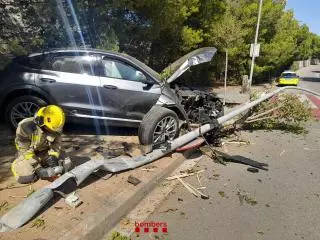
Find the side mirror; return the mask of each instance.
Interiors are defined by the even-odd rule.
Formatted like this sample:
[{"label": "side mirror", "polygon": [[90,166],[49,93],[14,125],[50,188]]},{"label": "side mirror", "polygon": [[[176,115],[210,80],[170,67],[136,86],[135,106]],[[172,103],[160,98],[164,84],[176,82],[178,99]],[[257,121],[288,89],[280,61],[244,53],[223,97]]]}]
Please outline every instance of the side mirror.
[{"label": "side mirror", "polygon": [[154,83],[155,82],[151,80],[146,77],[142,72],[138,71],[136,71],[137,80],[138,80],[143,83],[149,85],[153,85]]}]

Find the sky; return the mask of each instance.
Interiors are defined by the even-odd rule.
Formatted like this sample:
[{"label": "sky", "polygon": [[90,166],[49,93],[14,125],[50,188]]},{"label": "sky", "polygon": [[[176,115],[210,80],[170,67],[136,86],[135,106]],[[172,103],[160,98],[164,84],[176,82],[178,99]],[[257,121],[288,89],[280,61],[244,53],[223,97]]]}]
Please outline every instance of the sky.
[{"label": "sky", "polygon": [[309,26],[310,31],[319,35],[320,35],[320,0],[287,0],[287,9],[293,9],[296,19]]}]

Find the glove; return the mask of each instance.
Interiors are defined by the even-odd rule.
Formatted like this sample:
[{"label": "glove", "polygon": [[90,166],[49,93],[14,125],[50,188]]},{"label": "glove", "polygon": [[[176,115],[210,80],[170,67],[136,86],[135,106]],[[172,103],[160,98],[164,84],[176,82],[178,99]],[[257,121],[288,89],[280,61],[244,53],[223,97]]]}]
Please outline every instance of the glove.
[{"label": "glove", "polygon": [[49,156],[47,159],[47,163],[49,167],[54,167],[58,166],[58,158],[54,156]]}]

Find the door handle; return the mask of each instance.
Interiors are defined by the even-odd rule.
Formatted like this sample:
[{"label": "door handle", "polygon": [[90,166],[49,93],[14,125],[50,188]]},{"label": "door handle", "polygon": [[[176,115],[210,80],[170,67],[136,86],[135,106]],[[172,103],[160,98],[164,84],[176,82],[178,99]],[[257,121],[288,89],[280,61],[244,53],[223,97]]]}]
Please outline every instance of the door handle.
[{"label": "door handle", "polygon": [[103,85],[104,88],[109,89],[116,89],[119,88],[113,85]]},{"label": "door handle", "polygon": [[56,82],[56,80],[49,78],[40,78],[41,81],[47,83],[52,83]]}]

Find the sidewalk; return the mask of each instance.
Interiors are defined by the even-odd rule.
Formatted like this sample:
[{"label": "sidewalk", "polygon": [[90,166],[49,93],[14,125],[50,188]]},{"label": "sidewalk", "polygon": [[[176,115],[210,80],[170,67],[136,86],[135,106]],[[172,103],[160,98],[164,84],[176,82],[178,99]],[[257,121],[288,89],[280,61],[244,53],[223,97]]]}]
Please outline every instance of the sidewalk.
[{"label": "sidewalk", "polygon": [[[229,104],[243,104],[249,101],[250,97],[248,92],[246,93],[241,93],[241,87],[240,85],[238,86],[227,86],[226,95],[226,103]],[[266,91],[271,88],[271,85],[269,84],[260,84],[258,85],[253,85],[252,88],[252,92],[256,92],[257,91],[259,92]],[[216,94],[217,92],[218,97],[222,99],[223,101],[224,95],[224,88],[223,86],[219,86],[212,89]]]},{"label": "sidewalk", "polygon": [[[14,231],[0,234],[0,239],[48,239],[52,240],[57,239],[61,240],[66,239],[99,239],[139,202],[160,182],[183,162],[184,158],[182,154],[174,153],[157,161],[134,170],[116,174],[106,181],[100,176],[91,175],[79,188],[77,193],[83,202],[78,208],[74,209],[65,204],[63,199],[56,197],[47,205],[47,209],[45,209],[40,213],[31,221],[19,229]],[[78,136],[72,140],[71,136],[64,136],[63,141],[73,149],[69,152],[75,162],[79,164],[84,161],[88,160],[90,155],[98,155],[95,148],[100,147],[107,148],[108,144],[118,142],[127,142],[132,146],[136,147],[138,143],[137,137],[127,136]],[[23,200],[27,195],[48,184],[48,181],[38,181],[32,185],[21,185],[16,183],[10,173],[9,167],[11,161],[2,159],[6,164],[2,165],[2,171],[6,171],[5,178],[1,179],[0,187],[1,191],[0,198],[0,215],[2,215],[11,208]],[[127,182],[129,174],[139,179],[141,183],[135,186]],[[140,151],[136,149],[133,152],[134,155],[141,155]],[[142,169],[152,167],[152,171],[145,171]],[[41,224],[35,227],[35,223]]]}]

